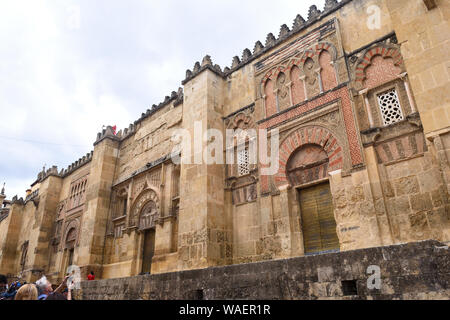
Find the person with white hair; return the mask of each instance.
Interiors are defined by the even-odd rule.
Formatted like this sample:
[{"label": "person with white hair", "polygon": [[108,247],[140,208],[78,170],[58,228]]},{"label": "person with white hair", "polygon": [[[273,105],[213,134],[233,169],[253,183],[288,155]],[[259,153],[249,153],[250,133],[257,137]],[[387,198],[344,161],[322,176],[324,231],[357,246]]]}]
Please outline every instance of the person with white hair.
[{"label": "person with white hair", "polygon": [[53,292],[53,289],[51,284],[46,277],[47,276],[42,276],[37,282],[36,280],[36,285],[39,291],[38,301],[39,300],[45,300],[48,296],[50,294]]}]

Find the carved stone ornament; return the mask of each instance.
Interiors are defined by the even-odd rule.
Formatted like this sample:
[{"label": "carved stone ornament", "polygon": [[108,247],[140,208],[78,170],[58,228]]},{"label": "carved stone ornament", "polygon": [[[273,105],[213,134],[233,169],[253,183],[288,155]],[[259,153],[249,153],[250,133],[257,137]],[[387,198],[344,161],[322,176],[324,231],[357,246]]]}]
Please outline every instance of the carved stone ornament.
[{"label": "carved stone ornament", "polygon": [[152,189],[147,189],[142,192],[139,196],[135,202],[132,207],[132,219],[130,219],[130,227],[137,226],[140,230],[144,230],[154,228],[156,224],[157,220],[159,220],[160,210],[159,199],[157,193]]}]

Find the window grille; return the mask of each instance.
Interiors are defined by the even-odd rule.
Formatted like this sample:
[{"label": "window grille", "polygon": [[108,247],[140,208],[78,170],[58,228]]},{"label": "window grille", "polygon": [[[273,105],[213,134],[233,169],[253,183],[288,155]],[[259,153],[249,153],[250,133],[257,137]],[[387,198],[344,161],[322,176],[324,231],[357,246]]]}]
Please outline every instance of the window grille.
[{"label": "window grille", "polygon": [[245,150],[240,150],[238,153],[238,172],[239,176],[242,176],[250,174],[249,152],[248,150],[249,149],[243,149]]},{"label": "window grille", "polygon": [[396,123],[403,120],[404,118],[397,92],[395,88],[394,88],[377,95],[377,96],[380,109],[383,121],[383,125],[386,126]]}]

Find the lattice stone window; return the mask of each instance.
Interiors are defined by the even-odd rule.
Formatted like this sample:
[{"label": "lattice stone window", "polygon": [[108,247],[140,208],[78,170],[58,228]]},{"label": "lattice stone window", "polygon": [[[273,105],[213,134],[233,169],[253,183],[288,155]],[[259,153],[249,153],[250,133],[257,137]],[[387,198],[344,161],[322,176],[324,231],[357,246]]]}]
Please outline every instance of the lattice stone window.
[{"label": "lattice stone window", "polygon": [[249,153],[248,149],[247,148],[243,150],[240,150],[238,153],[238,175],[241,176],[248,175],[250,172]]},{"label": "lattice stone window", "polygon": [[403,120],[404,118],[399,99],[398,94],[395,88],[389,90],[379,94],[377,96],[378,101],[383,121],[384,127],[398,122]]}]

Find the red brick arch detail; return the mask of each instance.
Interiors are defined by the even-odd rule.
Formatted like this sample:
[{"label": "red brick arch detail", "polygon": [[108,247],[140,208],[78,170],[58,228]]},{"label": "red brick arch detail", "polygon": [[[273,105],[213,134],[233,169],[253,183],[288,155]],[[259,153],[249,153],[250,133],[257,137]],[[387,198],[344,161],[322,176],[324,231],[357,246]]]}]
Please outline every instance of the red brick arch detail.
[{"label": "red brick arch detail", "polygon": [[303,55],[299,58],[294,58],[290,60],[286,66],[279,66],[270,70],[266,73],[262,79],[261,84],[261,88],[264,88],[268,80],[276,81],[280,73],[285,73],[283,74],[289,75],[291,70],[295,65],[301,68],[308,58],[314,58],[315,56],[319,57],[322,51],[328,51],[332,57],[332,60],[335,61],[337,57],[337,51],[334,45],[330,43],[326,42],[321,42],[304,51]]},{"label": "red brick arch detail", "polygon": [[277,79],[279,74],[282,73],[288,74],[293,66],[297,66],[301,67],[305,63],[308,58],[312,58],[320,55],[323,50],[327,51],[331,54],[333,61],[337,59],[337,51],[333,44],[326,42],[321,42],[307,49],[303,54],[301,58],[295,58],[290,60],[286,66],[279,66],[268,71],[262,79],[262,87],[264,87],[267,81],[270,79],[274,81]]},{"label": "red brick arch detail", "polygon": [[262,82],[262,86],[263,88],[269,79],[276,82],[277,79],[279,74],[282,73],[287,73],[285,72],[289,69],[287,67],[279,66],[267,72],[265,76],[263,77]]},{"label": "red brick arch detail", "polygon": [[287,65],[286,69],[289,71],[295,66],[299,66],[300,62],[300,60],[298,59],[292,59],[292,61],[291,59]]},{"label": "red brick arch detail", "polygon": [[235,129],[238,127],[238,123],[241,121],[243,121],[245,125],[243,129],[255,128],[255,125],[252,117],[248,115],[243,112],[242,112],[235,116],[235,117],[228,127],[230,129]]},{"label": "red brick arch detail", "polygon": [[308,49],[308,51],[307,49],[300,60],[300,63],[303,64],[305,63],[308,58],[313,58],[316,54],[316,53],[315,49]]},{"label": "red brick arch detail", "polygon": [[321,42],[310,48],[305,51],[301,58],[295,58],[290,60],[286,67],[286,70],[290,72],[291,69],[295,66],[301,67],[305,62],[308,58],[312,58],[315,56],[320,56],[321,52],[325,50],[329,52],[331,56],[333,61],[335,61],[337,57],[337,51],[333,44],[326,42]]},{"label": "red brick arch detail", "polygon": [[395,48],[380,46],[376,46],[366,51],[362,58],[359,60],[355,70],[355,80],[361,83],[365,80],[366,76],[366,69],[372,64],[372,60],[374,57],[379,55],[386,59],[387,58],[392,58],[395,66],[400,67],[403,65],[403,59],[399,49]]},{"label": "red brick arch detail", "polygon": [[279,169],[277,174],[275,175],[274,180],[277,187],[289,184],[286,171],[286,167],[291,156],[300,148],[307,145],[317,145],[322,147],[327,154],[329,159],[329,172],[335,171],[343,168],[344,160],[344,156],[343,149],[339,141],[333,133],[324,127],[318,126],[307,126],[309,127],[304,127],[293,132],[286,138],[280,146],[279,163]]},{"label": "red brick arch detail", "polygon": [[263,78],[262,81],[262,87],[264,87],[267,81],[272,78],[272,73],[273,75],[274,70],[270,70],[270,72],[269,70]]},{"label": "red brick arch detail", "polygon": [[337,58],[337,51],[334,45],[330,43],[326,42],[321,42],[315,46],[315,55],[320,56],[320,53],[321,55],[322,51],[326,51],[331,55],[332,61],[335,61]]},{"label": "red brick arch detail", "polygon": [[284,73],[286,74],[287,69],[284,67],[279,67],[277,68],[276,68],[273,74],[272,79],[273,80],[274,80],[276,84],[276,82],[280,73]]}]

